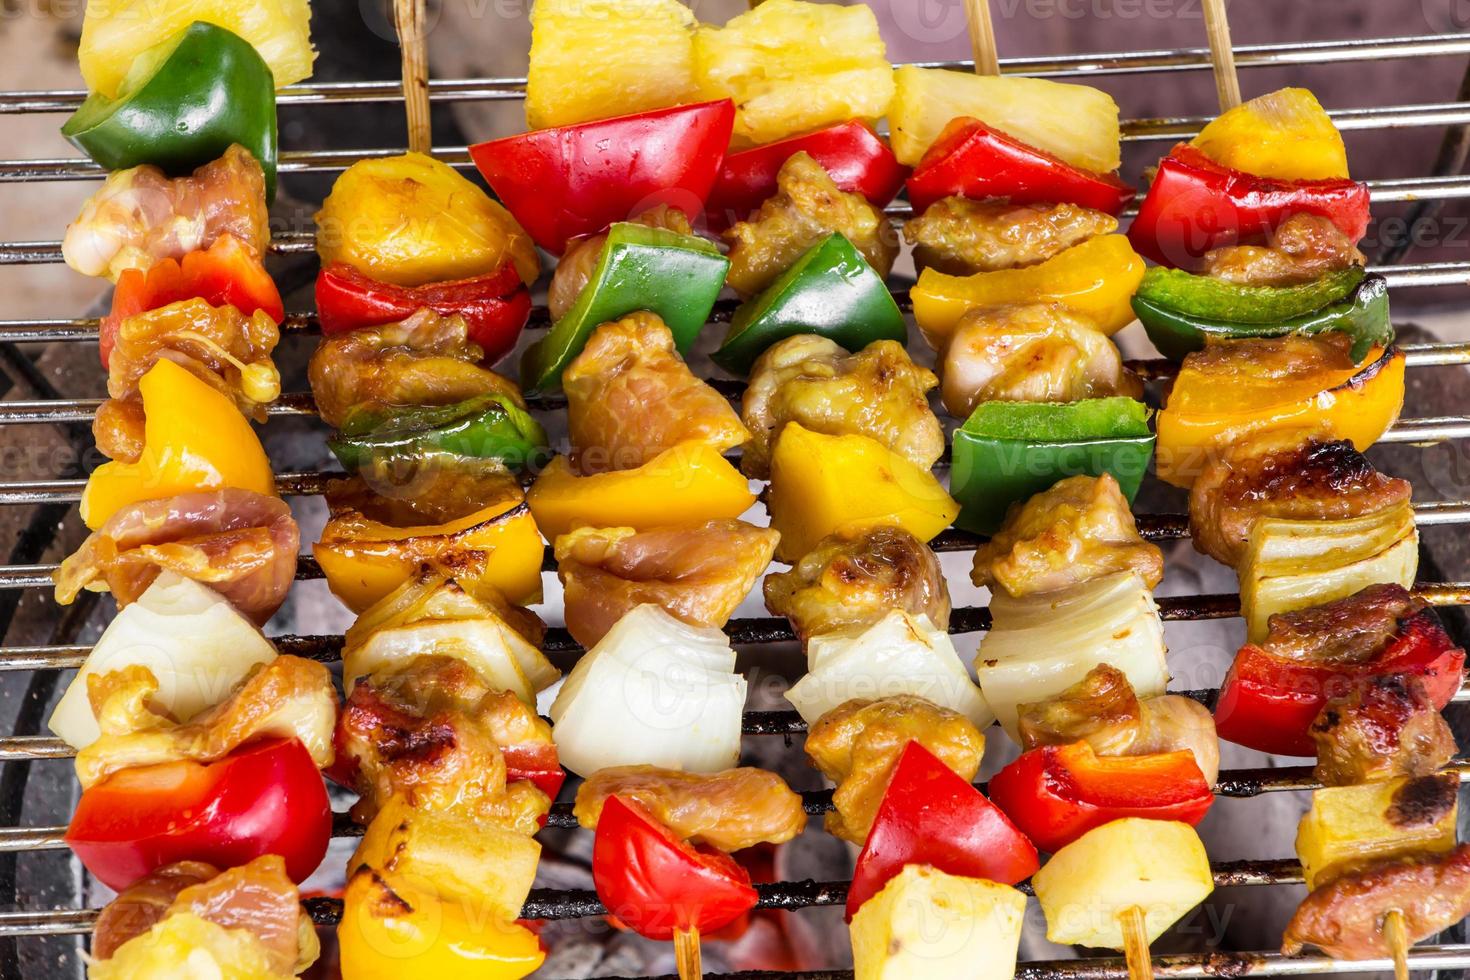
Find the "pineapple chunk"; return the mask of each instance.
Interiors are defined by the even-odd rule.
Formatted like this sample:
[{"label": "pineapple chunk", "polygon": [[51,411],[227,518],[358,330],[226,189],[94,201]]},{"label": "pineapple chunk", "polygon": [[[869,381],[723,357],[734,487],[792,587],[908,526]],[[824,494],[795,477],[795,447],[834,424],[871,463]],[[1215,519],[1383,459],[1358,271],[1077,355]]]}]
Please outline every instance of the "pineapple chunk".
[{"label": "pineapple chunk", "polygon": [[1345,147],[1341,135],[1314,95],[1305,88],[1284,88],[1256,98],[1228,110],[1204,128],[1191,143],[1220,165],[1266,177],[1290,180],[1348,178],[1349,174]]},{"label": "pineapple chunk", "polygon": [[1421,777],[1402,777],[1380,782],[1319,789],[1313,793],[1311,809],[1301,819],[1295,845],[1310,890],[1363,863],[1410,853],[1446,853],[1456,846],[1458,776],[1442,773]]},{"label": "pineapple chunk", "polygon": [[1047,939],[1060,944],[1075,944],[1121,950],[1125,945],[1119,916],[1131,906],[1144,911],[1146,933],[1150,944],[1213,891],[1213,879],[1205,849],[1193,827],[1181,822],[1123,818],[1098,827],[1060,850],[1033,877],[1032,882],[1047,922]]},{"label": "pineapple chunk", "polygon": [[570,125],[590,120],[632,114],[696,100],[697,92],[693,71],[693,33],[697,22],[689,8],[677,0],[537,0],[531,11],[532,35],[525,106],[528,127],[534,129]]},{"label": "pineapple chunk", "polygon": [[843,6],[799,0],[770,0],[730,20],[724,28],[701,26],[694,40],[694,70],[703,99],[732,98],[738,108],[734,143],[744,146],[765,143],[856,118],[874,120],[884,115],[894,94],[893,75],[875,15],[867,5]]},{"label": "pineapple chunk", "polygon": [[771,527],[781,532],[776,559],[795,563],[828,534],[888,524],[902,527],[923,542],[931,539],[952,522],[960,508],[928,470],[919,467],[891,449],[866,436],[853,434],[831,435],[811,431],[791,421],[781,429],[772,454],[770,490],[767,503]]},{"label": "pineapple chunk", "polygon": [[1088,86],[1024,77],[981,76],[961,71],[904,66],[895,71],[896,91],[889,113],[892,147],[901,163],[915,166],[952,118],[972,116],[1032,146],[1048,152],[1077,167],[1098,172],[1111,172],[1120,166],[1119,108],[1108,94]]},{"label": "pineapple chunk", "polygon": [[308,0],[170,0],[166,4],[148,0],[88,0],[78,51],[80,70],[90,90],[113,98],[137,55],[179,33],[195,21],[207,22],[229,30],[252,44],[271,69],[277,88],[309,78],[316,54],[310,39],[310,9]]},{"label": "pineapple chunk", "polygon": [[1013,977],[1026,900],[1017,889],[986,880],[951,875],[928,866],[908,865],[857,911],[850,924],[855,980],[1003,980]]}]

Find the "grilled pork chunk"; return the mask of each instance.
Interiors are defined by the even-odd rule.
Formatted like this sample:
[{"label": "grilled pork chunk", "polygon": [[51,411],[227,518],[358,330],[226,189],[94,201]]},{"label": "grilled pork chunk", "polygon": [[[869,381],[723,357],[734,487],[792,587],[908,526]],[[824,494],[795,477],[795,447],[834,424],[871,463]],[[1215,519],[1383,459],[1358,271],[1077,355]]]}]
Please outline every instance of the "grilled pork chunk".
[{"label": "grilled pork chunk", "polygon": [[1325,705],[1310,730],[1317,747],[1316,779],[1328,786],[1343,786],[1404,776],[1422,776],[1435,772],[1454,758],[1458,748],[1450,727],[1431,700],[1423,677],[1406,674],[1390,674],[1377,677]]}]

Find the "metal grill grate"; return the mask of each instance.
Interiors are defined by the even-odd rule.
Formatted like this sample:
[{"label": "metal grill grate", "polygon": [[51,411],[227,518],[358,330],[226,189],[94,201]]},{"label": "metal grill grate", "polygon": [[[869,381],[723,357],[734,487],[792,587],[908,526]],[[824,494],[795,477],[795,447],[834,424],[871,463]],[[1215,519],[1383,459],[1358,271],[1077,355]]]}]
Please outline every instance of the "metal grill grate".
[{"label": "metal grill grate", "polygon": [[[1459,33],[1361,40],[1235,46],[1235,64],[1242,69],[1441,56],[1470,56],[1470,37]],[[1080,80],[1107,75],[1202,71],[1213,68],[1208,48],[1002,59],[1001,72]],[[1391,969],[1389,960],[1344,962],[1321,956],[1284,957],[1276,953],[1214,953],[1154,957],[1158,977],[1187,978],[1353,973]],[[1470,101],[1339,110],[1331,114],[1343,130],[1470,126]],[[403,100],[399,82],[293,84],[279,94],[282,105],[346,105]],[[96,916],[96,909],[0,909],[0,938],[86,933]],[[96,342],[98,320],[61,318],[0,321],[0,351],[15,355],[15,343]],[[1470,197],[1470,176],[1439,175],[1367,181],[1374,203],[1437,201]],[[1313,788],[1309,766],[1224,771],[1216,795],[1237,798]],[[0,425],[90,422],[98,400],[51,399],[0,401]],[[471,78],[430,82],[430,99],[437,103],[519,100],[524,97],[524,78]],[[803,881],[759,885],[762,908],[793,909],[843,904],[848,883]],[[0,160],[0,183],[100,179],[103,171],[85,159]],[[1128,973],[1121,957],[1021,963],[1016,975],[1024,980],[1121,978]],[[0,671],[52,671],[80,666],[87,646],[53,645],[0,648]],[[1300,883],[1299,863],[1290,859],[1217,863],[1213,871],[1219,886]],[[602,915],[605,911],[591,891],[536,889],[523,910],[525,918],[554,919]],[[69,505],[79,499],[83,480],[0,482],[0,506]],[[1382,266],[1392,289],[1470,284],[1470,262]],[[1418,444],[1470,438],[1470,416],[1401,419],[1383,441]],[[338,172],[361,158],[394,155],[399,148],[282,152],[280,173]],[[20,733],[0,737],[0,761],[11,767],[71,757],[72,751],[56,738]],[[1218,594],[1159,599],[1165,620],[1219,619],[1239,615],[1238,596]],[[0,92],[0,115],[71,112],[86,95],[79,91]],[[1124,141],[1168,141],[1196,133],[1208,116],[1124,120]],[[0,827],[0,855],[64,849],[61,826]],[[795,640],[784,619],[734,619],[726,629],[734,643],[747,646]],[[1410,967],[1417,971],[1470,969],[1470,945],[1424,945],[1410,952]],[[54,564],[0,565],[0,604],[16,590],[49,588]],[[1407,345],[1410,368],[1470,364],[1470,343]],[[60,262],[58,241],[0,242],[0,266]],[[758,711],[745,714],[745,734],[790,736],[806,730],[793,711]],[[340,655],[342,636],[274,637],[281,651],[330,662]],[[1470,500],[1420,504],[1416,509],[1419,525],[1470,524]],[[1445,606],[1470,606],[1470,582],[1422,583],[1416,591],[1429,603]],[[1140,530],[1153,541],[1188,537],[1188,519],[1181,515],[1139,515]],[[281,473],[277,483],[284,494],[319,494],[330,473]],[[567,667],[582,651],[564,630],[551,629],[544,647],[557,666]],[[989,628],[987,608],[956,608],[949,631],[966,634]],[[310,393],[285,394],[270,410],[271,417],[315,415]],[[315,250],[311,233],[277,234],[271,245],[276,254],[308,254]],[[801,973],[745,973],[725,978],[783,977],[789,980],[837,980],[851,973],[813,970]],[[936,551],[973,550],[976,537],[951,530],[932,542]],[[314,898],[306,903],[317,922],[330,925],[341,913],[339,901]],[[282,333],[314,334],[318,328],[312,313],[291,313]],[[436,148],[435,156],[458,167],[471,167],[465,146]],[[815,815],[831,809],[830,791],[803,793],[806,810]],[[1173,365],[1155,360],[1129,363],[1147,378],[1167,377]],[[547,825],[565,828],[577,826],[568,803],[554,805]],[[360,836],[363,830],[338,813],[334,833],[341,837]],[[297,579],[321,578],[317,563],[305,556],[299,563]],[[531,330],[548,326],[548,313],[541,307],[532,312]],[[725,395],[739,397],[739,382],[712,381]],[[537,409],[559,409],[565,402],[546,397],[531,403]],[[1452,764],[1463,781],[1470,780],[1470,758]],[[728,320],[734,304],[717,305],[714,320]],[[1185,692],[1209,705],[1216,690]],[[969,69],[969,61],[924,64]],[[889,208],[895,220],[907,215],[906,205]],[[1470,684],[1454,700],[1470,703]],[[897,292],[901,307],[909,308],[906,291]]]}]

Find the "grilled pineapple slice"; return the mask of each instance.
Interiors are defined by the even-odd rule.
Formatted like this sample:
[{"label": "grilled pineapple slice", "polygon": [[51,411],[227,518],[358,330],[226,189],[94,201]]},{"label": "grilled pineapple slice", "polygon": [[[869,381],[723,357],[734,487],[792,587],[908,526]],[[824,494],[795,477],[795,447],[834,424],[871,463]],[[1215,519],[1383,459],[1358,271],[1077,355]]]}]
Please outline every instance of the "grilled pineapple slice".
[{"label": "grilled pineapple slice", "polygon": [[1423,853],[1444,854],[1455,848],[1459,778],[1455,773],[1441,773],[1416,778],[1402,777],[1373,783],[1317,789],[1312,796],[1312,805],[1299,824],[1296,846],[1309,890],[1366,863],[1407,854]]},{"label": "grilled pineapple slice", "polygon": [[893,74],[873,11],[863,4],[848,7],[797,0],[767,0],[755,9],[731,19],[724,28],[701,26],[694,40],[694,65],[702,99],[732,98],[738,108],[734,142],[740,146],[764,143],[856,118],[873,120],[885,115],[894,92]]},{"label": "grilled pineapple slice", "polygon": [[1017,889],[982,879],[954,876],[928,866],[908,865],[857,911],[850,925],[855,980],[1009,980],[1013,977],[1026,900]]},{"label": "grilled pineapple slice", "polygon": [[1060,83],[1037,78],[981,76],[961,71],[904,66],[895,71],[896,92],[889,110],[892,148],[902,164],[916,165],[947,123],[958,116],[973,116],[1017,139],[1084,169],[1100,172],[1116,171],[1120,163],[1119,107],[1108,94],[1089,86]]},{"label": "grilled pineapple slice", "polygon": [[1349,177],[1345,146],[1341,135],[1314,95],[1305,88],[1284,88],[1255,98],[1227,111],[1205,127],[1191,143],[1219,164],[1261,176],[1289,180],[1341,178]]},{"label": "grilled pineapple slice", "polygon": [[309,78],[316,55],[310,40],[310,9],[308,0],[170,0],[166,4],[153,0],[88,0],[78,51],[81,72],[90,90],[115,98],[122,81],[138,54],[175,35],[197,20],[228,29],[252,44],[271,69],[277,88]]},{"label": "grilled pineapple slice", "polygon": [[525,106],[528,126],[533,129],[569,125],[595,119],[626,115],[696,100],[697,92],[693,74],[693,34],[696,21],[690,9],[678,0],[537,0],[531,12],[532,34]]},{"label": "grilled pineapple slice", "polygon": [[1205,849],[1193,827],[1181,822],[1123,818],[1098,827],[1059,850],[1033,877],[1032,882],[1047,922],[1047,938],[1053,942],[1122,950],[1125,945],[1119,916],[1132,906],[1143,909],[1147,936],[1151,943],[1213,891],[1213,879]]}]

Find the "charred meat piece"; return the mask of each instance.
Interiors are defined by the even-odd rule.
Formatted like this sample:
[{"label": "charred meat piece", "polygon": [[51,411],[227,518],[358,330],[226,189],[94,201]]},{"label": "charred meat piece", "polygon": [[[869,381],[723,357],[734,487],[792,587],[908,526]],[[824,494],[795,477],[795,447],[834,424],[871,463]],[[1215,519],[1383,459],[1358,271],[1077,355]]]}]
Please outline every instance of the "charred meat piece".
[{"label": "charred meat piece", "polygon": [[108,400],[94,417],[93,430],[99,449],[111,458],[131,462],[138,458],[144,439],[144,415],[137,383],[160,359],[173,361],[233,401],[243,414],[263,423],[267,405],[280,396],[280,376],[270,357],[279,342],[279,328],[263,310],[246,317],[231,305],[215,307],[197,297],[126,318],[120,326],[109,363]]},{"label": "charred meat piece", "polygon": [[1138,573],[1150,588],[1156,587],[1164,574],[1161,550],[1140,536],[1128,503],[1112,475],[1067,477],[1019,506],[1013,504],[1000,531],[976,551],[971,579],[978,586],[999,587],[1014,598],[1055,591],[1109,574],[1130,570]]},{"label": "charred meat piece", "polygon": [[955,418],[965,419],[984,401],[1065,402],[1110,396],[1142,397],[1143,387],[1140,379],[1123,365],[1119,351],[1093,322],[1056,304],[1031,304],[974,309],[961,319],[941,358],[942,398],[946,411]]},{"label": "charred meat piece", "polygon": [[120,607],[137,600],[164,568],[208,585],[262,626],[280,606],[295,575],[300,533],[287,504],[278,498],[238,488],[138,502],[122,508],[63,562],[55,574],[57,603],[69,605],[83,589],[111,591]]},{"label": "charred meat piece", "polygon": [[819,163],[804,151],[788,157],[777,175],[778,193],[764,202],[755,212],[723,233],[730,246],[728,284],[744,296],[760,292],[797,261],[803,253],[834,232],[843,234],[864,256],[880,277],[887,277],[899,250],[897,238],[882,210],[872,205],[860,194],[843,192]]},{"label": "charred meat piece", "polygon": [[978,201],[956,196],[937,201],[904,225],[904,236],[914,247],[916,264],[955,276],[1035,265],[1089,239],[1116,231],[1119,222],[1111,215],[1070,204],[1013,204],[1003,200]]},{"label": "charred meat piece", "polygon": [[887,340],[875,342],[853,355],[828,338],[813,334],[803,334],[784,339],[771,347],[755,362],[742,402],[741,418],[752,435],[743,450],[742,472],[755,479],[768,479],[771,449],[784,425],[793,421],[810,430],[832,435],[859,434],[873,438],[926,471],[942,456],[945,446],[943,428],[929,405],[927,394],[938,382],[933,372],[914,364],[901,344]]},{"label": "charred meat piece", "polygon": [[1093,668],[1083,680],[1045,702],[1018,705],[1018,722],[1023,750],[1086,741],[1099,756],[1122,756],[1191,751],[1207,783],[1213,786],[1218,776],[1219,744],[1212,715],[1201,703],[1181,695],[1165,695],[1142,699],[1137,698],[1125,674],[1106,663]]},{"label": "charred meat piece", "polygon": [[480,395],[495,394],[507,396],[517,406],[525,408],[520,390],[512,381],[480,365],[485,352],[468,339],[466,323],[460,316],[445,317],[425,308],[400,322],[358,329],[325,337],[309,361],[308,376],[319,414],[329,425],[340,428],[353,412],[388,412],[397,407],[450,405]]},{"label": "charred meat piece", "polygon": [[[548,290],[547,305],[552,320],[559,319],[573,306],[595,271],[608,236],[605,232],[574,240],[568,247],[556,265]],[[633,223],[686,235],[694,234],[685,213],[666,204],[661,204],[630,218]]]},{"label": "charred meat piece", "polygon": [[927,545],[902,528],[882,525],[870,528],[833,533],[823,540],[788,571],[767,576],[763,588],[768,611],[787,617],[804,644],[813,635],[873,624],[893,609],[926,617],[940,630],[948,627],[951,603],[938,558]]},{"label": "charred meat piece", "polygon": [[965,716],[916,696],[900,695],[879,700],[853,699],[828,712],[810,729],[804,748],[815,766],[837,786],[832,798],[835,810],[826,817],[825,826],[830,834],[860,845],[865,841],[899,755],[910,740],[918,742],[963,779],[974,780],[984,752],[984,737]]},{"label": "charred meat piece", "polygon": [[1354,265],[1364,265],[1366,260],[1353,241],[1328,218],[1310,213],[1301,213],[1292,216],[1271,232],[1265,244],[1239,244],[1213,249],[1203,256],[1200,273],[1218,279],[1250,286],[1288,286],[1310,282],[1324,274]]},{"label": "charred meat piece", "polygon": [[550,726],[512,692],[490,690],[469,665],[450,656],[428,655],[413,658],[394,672],[378,672],[357,684],[349,695],[336,728],[337,761],[330,774],[362,795],[351,811],[353,819],[366,825],[391,795],[402,794],[411,805],[441,812],[451,811],[522,833],[534,834],[551,804],[546,794],[525,780],[507,784],[507,767],[503,750],[512,747],[539,748],[552,745]]},{"label": "charred meat piece", "polygon": [[1387,859],[1344,874],[1317,888],[1303,901],[1286,928],[1281,951],[1293,956],[1306,945],[1314,945],[1333,958],[1353,960],[1386,957],[1391,953],[1383,925],[1389,910],[1397,910],[1404,918],[1408,940],[1411,944],[1437,934],[1470,914],[1470,844],[1461,844],[1449,853]]},{"label": "charred meat piece", "polygon": [[1311,734],[1317,746],[1318,759],[1314,774],[1318,781],[1331,786],[1349,785],[1404,776],[1422,776],[1435,772],[1454,758],[1458,748],[1450,727],[1431,700],[1423,677],[1406,674],[1389,674],[1370,679],[1344,697],[1329,701],[1312,725]]},{"label": "charred meat piece", "polygon": [[768,566],[780,534],[736,520],[718,520],[695,526],[669,527],[639,532],[631,528],[581,528],[559,537],[555,543],[558,574],[565,588],[565,622],[574,639],[585,646],[594,645],[627,611],[643,603],[655,603],[677,618],[692,625],[722,628]]},{"label": "charred meat piece", "polygon": [[1366,588],[1348,597],[1294,612],[1275,615],[1270,618],[1267,638],[1261,645],[1268,653],[1284,659],[1329,664],[1354,665],[1372,661],[1402,630],[1405,622],[1424,614],[1438,622],[1437,615],[1422,601],[1397,584],[1381,584]]},{"label": "charred meat piece", "polygon": [[1264,432],[1235,442],[1206,465],[1190,494],[1190,520],[1195,548],[1234,568],[1245,555],[1252,527],[1259,520],[1272,518],[1291,520],[1344,520],[1366,516],[1409,503],[1412,488],[1406,480],[1384,476],[1347,440],[1331,440],[1314,433],[1288,429]]},{"label": "charred meat piece", "polygon": [[696,774],[644,765],[605,768],[590,776],[577,791],[574,812],[581,826],[595,829],[606,800],[613,795],[639,803],[680,838],[730,852],[762,843],[782,843],[796,837],[806,825],[806,814],[801,800],[776,773],[746,766],[712,774]]},{"label": "charred meat piece", "polygon": [[137,665],[88,677],[88,695],[102,735],[77,753],[76,771],[83,789],[122,769],[183,760],[216,761],[252,739],[273,736],[298,739],[320,767],[332,763],[332,739],[339,701],[328,668],[323,664],[284,654],[254,670],[225,700],[180,725],[152,710],[151,702],[159,687],[157,678],[145,667]]},{"label": "charred meat piece", "polygon": [[569,433],[577,468],[584,474],[636,468],[679,442],[698,440],[722,452],[746,442],[750,435],[724,396],[693,374],[676,350],[673,335],[658,316],[643,311],[599,326],[580,353],[566,369],[561,380],[567,396]]},{"label": "charred meat piece", "polygon": [[219,236],[230,233],[258,255],[263,255],[270,239],[263,170],[250,152],[235,143],[221,157],[196,169],[191,176],[170,179],[159,167],[144,165],[111,173],[102,187],[87,200],[76,220],[68,226],[61,248],[66,263],[81,274],[114,279],[126,268],[146,269],[163,258],[180,258],[189,252],[208,248]]}]

